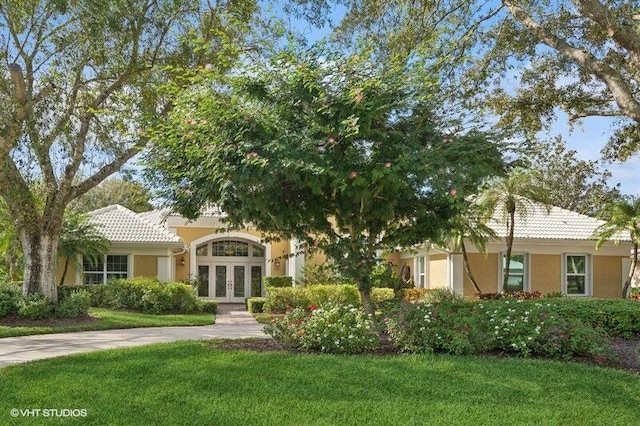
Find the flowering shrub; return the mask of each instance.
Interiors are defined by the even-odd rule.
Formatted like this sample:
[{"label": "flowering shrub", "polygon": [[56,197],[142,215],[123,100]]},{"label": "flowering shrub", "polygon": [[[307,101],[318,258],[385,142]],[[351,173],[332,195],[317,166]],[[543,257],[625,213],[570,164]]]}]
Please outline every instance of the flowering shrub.
[{"label": "flowering shrub", "polygon": [[455,354],[466,354],[478,352],[481,348],[479,346],[483,339],[479,336],[474,336],[480,329],[472,323],[475,319],[470,313],[472,305],[446,301],[434,303],[417,303],[405,304],[400,311],[389,318],[384,318],[389,336],[395,345],[403,351],[422,353],[443,352]]},{"label": "flowering shrub", "polygon": [[504,299],[478,303],[446,301],[438,303],[425,303],[407,304],[396,314],[386,321],[388,333],[395,345],[404,351],[415,352],[443,352],[455,354],[464,354],[484,352],[497,350],[523,357],[536,356],[569,358],[575,356],[589,356],[600,357],[608,355],[609,346],[604,334],[574,318],[569,319],[559,314],[556,305],[550,302]]},{"label": "flowering shrub", "polygon": [[587,326],[579,320],[566,318],[559,314],[556,305],[550,302],[522,303],[522,300],[505,300],[499,303],[478,304],[484,327],[491,338],[489,344],[492,349],[496,349],[526,357],[533,355],[549,357],[561,357],[566,358],[578,355],[592,355],[599,356],[605,354],[607,346],[604,334],[597,330]]},{"label": "flowering shrub", "polygon": [[265,326],[265,332],[283,344],[294,348],[331,353],[346,353],[350,354],[363,352],[378,347],[379,339],[373,328],[373,322],[362,310],[353,306],[328,305],[324,308],[318,308],[314,305],[310,312],[300,308],[291,310],[280,319],[275,319],[272,323]]}]

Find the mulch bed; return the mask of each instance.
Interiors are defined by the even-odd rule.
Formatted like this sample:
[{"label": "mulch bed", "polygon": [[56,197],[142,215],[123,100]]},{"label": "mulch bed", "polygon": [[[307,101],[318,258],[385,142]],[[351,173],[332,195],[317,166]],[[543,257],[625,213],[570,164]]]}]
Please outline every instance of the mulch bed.
[{"label": "mulch bed", "polygon": [[[615,353],[613,361],[606,364],[611,367],[627,371],[640,376],[640,356],[638,351],[640,348],[640,337],[636,337],[632,339],[623,339],[615,338],[611,340]],[[249,338],[245,339],[224,340],[216,344],[216,347],[227,350],[246,350],[258,352],[283,351],[284,352],[295,352],[272,339],[262,338]],[[370,353],[378,355],[398,355],[402,352],[390,343],[386,341]],[[602,361],[589,358],[577,359],[574,361],[585,363],[603,365]],[[493,356],[503,356],[500,354],[490,354]]]}]

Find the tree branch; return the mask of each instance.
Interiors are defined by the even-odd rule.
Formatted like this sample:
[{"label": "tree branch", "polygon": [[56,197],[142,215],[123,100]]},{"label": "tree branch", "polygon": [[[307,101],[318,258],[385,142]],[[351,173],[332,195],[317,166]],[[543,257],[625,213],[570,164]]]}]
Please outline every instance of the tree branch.
[{"label": "tree branch", "polygon": [[640,104],[636,99],[632,90],[624,79],[620,74],[605,63],[599,60],[590,53],[575,47],[570,44],[565,40],[555,35],[532,19],[524,9],[516,5],[510,0],[503,0],[503,4],[510,10],[511,14],[527,28],[531,31],[531,33],[543,43],[559,52],[562,55],[578,64],[586,71],[595,75],[602,80],[611,92],[618,106],[623,113],[636,121],[640,121]]},{"label": "tree branch", "polygon": [[78,184],[73,186],[70,194],[72,199],[74,199],[84,194],[112,174],[116,172],[128,161],[145,147],[148,142],[148,138],[141,138],[137,143],[122,153],[112,161],[100,169],[90,177]]},{"label": "tree branch", "polygon": [[629,51],[632,61],[638,66],[640,51],[640,38],[637,32],[631,27],[620,23],[620,16],[615,13],[597,0],[577,0],[575,1],[581,13],[606,30],[608,36],[612,38],[619,45]]}]

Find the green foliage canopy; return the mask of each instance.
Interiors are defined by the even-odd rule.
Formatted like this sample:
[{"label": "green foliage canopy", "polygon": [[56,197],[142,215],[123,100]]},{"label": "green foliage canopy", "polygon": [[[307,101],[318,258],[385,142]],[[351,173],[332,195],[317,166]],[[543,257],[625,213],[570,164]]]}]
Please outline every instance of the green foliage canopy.
[{"label": "green foliage canopy", "polygon": [[375,65],[364,56],[343,57],[325,52],[292,53],[287,51],[266,64],[249,64],[239,72],[220,81],[194,89],[174,110],[169,123],[155,140],[148,160],[165,190],[164,197],[172,201],[181,213],[194,218],[204,203],[215,203],[227,213],[230,227],[243,227],[250,223],[271,238],[299,238],[305,250],[321,249],[368,294],[370,269],[376,264],[379,250],[412,245],[435,237],[448,227],[448,221],[454,212],[454,198],[473,193],[484,178],[502,170],[502,158],[498,145],[482,134],[448,135],[435,127],[431,104],[438,85],[420,68]]}]

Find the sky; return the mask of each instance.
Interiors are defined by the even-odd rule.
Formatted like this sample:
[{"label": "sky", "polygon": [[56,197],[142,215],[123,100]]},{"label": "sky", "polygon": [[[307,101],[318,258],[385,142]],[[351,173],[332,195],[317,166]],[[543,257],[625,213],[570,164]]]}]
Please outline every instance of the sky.
[{"label": "sky", "polygon": [[[570,127],[567,115],[562,112],[558,112],[556,120],[548,130],[541,132],[537,135],[540,140],[550,140],[557,136],[562,136],[568,149],[576,151],[579,159],[586,160],[598,160],[602,158],[601,151],[612,134],[612,118],[588,117]],[[622,194],[640,196],[640,153],[635,156],[623,163],[608,163],[603,166],[613,174],[607,183],[612,187],[618,184]],[[308,23],[294,18],[288,18],[289,27],[299,31],[311,42],[319,40],[330,33],[331,29],[327,27],[319,29],[311,27]],[[344,7],[335,7],[331,15],[331,21],[338,22],[345,13]]]}]

